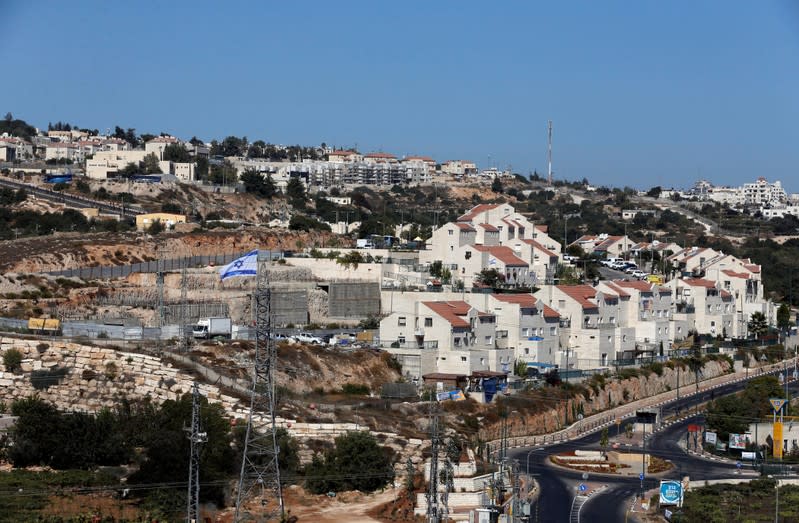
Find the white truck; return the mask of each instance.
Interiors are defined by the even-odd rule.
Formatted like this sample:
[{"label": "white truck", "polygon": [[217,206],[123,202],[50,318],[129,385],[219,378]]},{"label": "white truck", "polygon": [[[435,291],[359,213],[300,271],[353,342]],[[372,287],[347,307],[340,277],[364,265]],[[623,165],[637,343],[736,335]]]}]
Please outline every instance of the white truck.
[{"label": "white truck", "polygon": [[231,338],[232,323],[230,318],[224,317],[207,317],[198,319],[198,323],[192,327],[192,336],[197,339],[210,339],[216,337]]},{"label": "white truck", "polygon": [[356,242],[356,248],[361,249],[373,249],[375,246],[372,240],[370,239],[357,239]]}]

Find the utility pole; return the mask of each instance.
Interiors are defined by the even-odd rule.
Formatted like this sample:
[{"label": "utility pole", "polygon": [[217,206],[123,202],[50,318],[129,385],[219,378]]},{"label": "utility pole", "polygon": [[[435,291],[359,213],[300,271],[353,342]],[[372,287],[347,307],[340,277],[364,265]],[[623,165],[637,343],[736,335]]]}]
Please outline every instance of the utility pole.
[{"label": "utility pole", "polygon": [[548,122],[548,146],[547,151],[548,173],[548,183],[551,187],[553,182],[552,171],[552,122],[550,119]]},{"label": "utility pole", "polygon": [[440,441],[438,421],[438,404],[437,399],[433,399],[430,406],[429,416],[431,449],[430,474],[428,489],[426,494],[427,510],[427,523],[440,523],[441,512],[439,508],[438,481],[439,439]]},{"label": "utility pole", "polygon": [[195,523],[199,522],[199,479],[200,454],[200,445],[207,441],[207,432],[200,432],[200,397],[197,382],[194,382],[192,390],[192,413],[191,428],[185,429],[189,434],[190,446],[191,450],[189,472],[188,492],[187,523]]},{"label": "utility pole", "polygon": [[[265,520],[275,519],[280,520],[284,517],[284,508],[278,461],[279,449],[277,442],[274,368],[276,363],[276,349],[272,335],[271,291],[267,271],[268,258],[263,261],[259,252],[257,272],[257,282],[255,294],[256,312],[256,329],[255,358],[253,368],[251,398],[236,505],[234,521],[238,522],[250,519],[251,515],[246,512],[245,503],[252,496],[261,496],[260,504],[267,512],[263,515]],[[260,422],[255,421],[256,411],[261,417]]]},{"label": "utility pole", "polygon": [[519,468],[518,460],[514,460],[512,466],[512,471],[513,475],[512,484],[513,499],[512,504],[512,519],[513,523],[516,523],[520,521],[520,493]]}]

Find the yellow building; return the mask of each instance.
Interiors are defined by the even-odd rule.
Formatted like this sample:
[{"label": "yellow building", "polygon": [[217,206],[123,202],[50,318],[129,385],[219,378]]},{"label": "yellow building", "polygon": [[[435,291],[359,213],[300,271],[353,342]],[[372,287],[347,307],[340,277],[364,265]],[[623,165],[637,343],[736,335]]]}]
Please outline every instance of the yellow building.
[{"label": "yellow building", "polygon": [[154,222],[159,221],[164,227],[168,229],[179,223],[186,223],[186,216],[177,214],[167,213],[149,213],[149,214],[136,215],[136,226],[137,230],[142,231],[150,227]]}]

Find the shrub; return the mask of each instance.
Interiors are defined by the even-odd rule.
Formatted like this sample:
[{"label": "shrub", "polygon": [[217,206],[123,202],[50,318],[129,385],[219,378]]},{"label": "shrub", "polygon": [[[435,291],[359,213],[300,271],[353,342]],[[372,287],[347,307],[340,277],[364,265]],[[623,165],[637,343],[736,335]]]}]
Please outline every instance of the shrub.
[{"label": "shrub", "polygon": [[105,366],[105,375],[108,380],[113,380],[116,378],[118,371],[116,364],[113,362],[108,362]]},{"label": "shrub", "polygon": [[3,356],[3,363],[6,371],[10,372],[14,372],[21,369],[21,364],[23,357],[22,353],[18,350],[13,348],[6,351]]},{"label": "shrub", "polygon": [[68,369],[63,367],[55,367],[48,369],[34,370],[31,375],[31,383],[34,388],[38,390],[45,390],[51,386],[59,384],[68,372]]},{"label": "shrub", "polygon": [[49,344],[45,343],[38,343],[36,347],[38,352],[41,354],[45,353],[49,348]]},{"label": "shrub", "polygon": [[368,386],[361,384],[346,383],[342,387],[342,391],[344,394],[359,395],[369,395],[369,390]]}]

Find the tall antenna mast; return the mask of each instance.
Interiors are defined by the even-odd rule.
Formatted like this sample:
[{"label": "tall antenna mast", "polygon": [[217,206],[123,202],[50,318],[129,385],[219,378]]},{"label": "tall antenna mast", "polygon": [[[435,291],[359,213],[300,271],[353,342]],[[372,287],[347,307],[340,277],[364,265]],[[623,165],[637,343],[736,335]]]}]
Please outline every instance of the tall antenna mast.
[{"label": "tall antenna mast", "polygon": [[199,479],[200,457],[200,445],[207,441],[207,432],[200,432],[200,397],[197,382],[194,382],[192,390],[192,420],[190,429],[185,429],[189,434],[191,453],[189,471],[188,494],[188,502],[186,523],[199,523]]},{"label": "tall antenna mast", "polygon": [[551,186],[553,182],[552,175],[552,122],[550,119],[548,122],[548,148],[547,152],[548,170],[548,184]]},{"label": "tall antenna mast", "polygon": [[[258,496],[265,512],[262,516],[264,522],[273,519],[282,520],[284,516],[284,509],[278,462],[279,449],[277,444],[276,425],[274,368],[276,361],[276,350],[272,336],[271,293],[266,266],[269,260],[262,260],[259,250],[257,268],[257,285],[255,293],[256,327],[255,359],[254,363],[250,410],[246,432],[241,471],[238,488],[234,522],[251,521],[252,514],[248,514],[244,506],[248,498]],[[254,418],[256,411],[260,417],[257,428]]]}]

